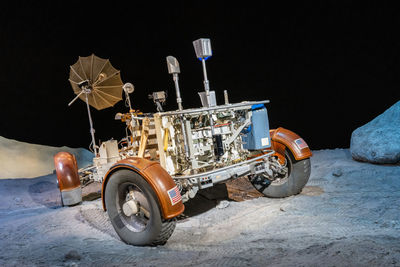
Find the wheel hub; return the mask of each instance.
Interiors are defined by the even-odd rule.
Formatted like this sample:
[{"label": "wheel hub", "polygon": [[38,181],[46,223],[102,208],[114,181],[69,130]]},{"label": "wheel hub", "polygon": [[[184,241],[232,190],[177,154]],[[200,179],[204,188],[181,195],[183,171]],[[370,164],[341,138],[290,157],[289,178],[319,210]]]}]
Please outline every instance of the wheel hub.
[{"label": "wheel hub", "polygon": [[122,207],[123,213],[128,217],[132,216],[133,215],[138,213],[139,211],[138,203],[134,200],[132,199],[125,202]]}]

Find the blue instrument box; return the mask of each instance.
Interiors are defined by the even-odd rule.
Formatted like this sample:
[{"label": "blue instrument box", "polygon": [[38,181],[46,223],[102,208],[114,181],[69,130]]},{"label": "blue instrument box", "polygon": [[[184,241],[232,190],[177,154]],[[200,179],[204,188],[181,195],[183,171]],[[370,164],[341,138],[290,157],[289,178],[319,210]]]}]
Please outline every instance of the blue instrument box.
[{"label": "blue instrument box", "polygon": [[243,130],[244,135],[242,135],[243,147],[249,150],[258,150],[267,148],[271,147],[271,141],[269,131],[269,126],[267,110],[263,104],[252,105],[252,115],[251,122],[250,126]]}]

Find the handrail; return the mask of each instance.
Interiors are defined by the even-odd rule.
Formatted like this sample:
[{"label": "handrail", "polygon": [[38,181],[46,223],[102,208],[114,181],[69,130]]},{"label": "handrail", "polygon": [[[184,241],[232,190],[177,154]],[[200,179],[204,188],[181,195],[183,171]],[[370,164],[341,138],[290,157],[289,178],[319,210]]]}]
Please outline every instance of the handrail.
[{"label": "handrail", "polygon": [[183,115],[187,114],[203,112],[215,110],[226,109],[230,109],[239,107],[244,106],[250,106],[260,104],[265,104],[271,102],[268,100],[264,100],[262,101],[244,101],[239,103],[222,105],[213,107],[206,107],[200,108],[188,109],[180,111],[158,112],[160,113],[156,113],[161,116],[176,115]]}]

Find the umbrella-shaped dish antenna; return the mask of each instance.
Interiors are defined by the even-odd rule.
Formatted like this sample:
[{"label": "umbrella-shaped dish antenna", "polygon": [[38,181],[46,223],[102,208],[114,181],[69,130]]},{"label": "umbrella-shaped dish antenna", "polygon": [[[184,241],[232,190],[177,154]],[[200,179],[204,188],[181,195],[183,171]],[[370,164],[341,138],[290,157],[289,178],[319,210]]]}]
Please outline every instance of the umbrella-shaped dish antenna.
[{"label": "umbrella-shaped dish antenna", "polygon": [[[74,65],[70,66],[70,71],[69,80],[75,94],[77,94],[82,101],[86,101],[86,96],[82,93],[87,93],[88,97],[89,105],[99,110],[114,106],[118,101],[122,100],[122,89],[123,83],[120,76],[120,71],[113,67],[108,59],[104,59],[93,55],[86,57],[79,57],[78,61]],[[80,84],[83,82],[87,82],[85,91]]]},{"label": "umbrella-shaped dish antenna", "polygon": [[92,144],[95,155],[97,154],[97,147],[95,143],[93,124],[91,117],[90,109],[89,105],[99,110],[114,106],[118,101],[122,100],[122,89],[123,83],[120,76],[120,71],[114,68],[108,59],[104,59],[93,55],[86,57],[80,57],[76,63],[70,67],[69,81],[75,94],[78,95],[68,104],[70,105],[79,98],[86,102],[90,125],[90,130],[92,138]]}]

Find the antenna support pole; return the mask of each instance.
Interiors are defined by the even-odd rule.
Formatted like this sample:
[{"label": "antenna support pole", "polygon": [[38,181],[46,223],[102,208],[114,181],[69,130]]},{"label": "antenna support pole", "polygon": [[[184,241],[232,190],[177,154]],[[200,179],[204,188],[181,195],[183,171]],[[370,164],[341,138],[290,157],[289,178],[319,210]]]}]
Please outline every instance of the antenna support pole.
[{"label": "antenna support pole", "polygon": [[177,73],[173,73],[173,80],[175,85],[176,93],[178,108],[180,110],[184,109],[183,108],[182,103],[182,97],[181,99],[179,84],[178,79],[178,75]]},{"label": "antenna support pole", "polygon": [[97,156],[97,147],[95,141],[95,137],[94,132],[95,134],[95,129],[93,128],[93,124],[91,116],[90,107],[88,101],[88,94],[89,93],[85,92],[86,102],[85,100],[87,107],[88,115],[90,126],[90,131],[92,140],[92,144],[95,156]]}]

